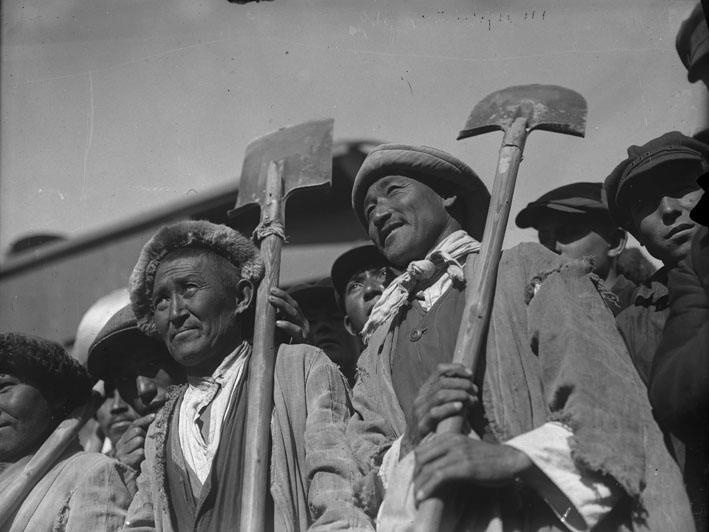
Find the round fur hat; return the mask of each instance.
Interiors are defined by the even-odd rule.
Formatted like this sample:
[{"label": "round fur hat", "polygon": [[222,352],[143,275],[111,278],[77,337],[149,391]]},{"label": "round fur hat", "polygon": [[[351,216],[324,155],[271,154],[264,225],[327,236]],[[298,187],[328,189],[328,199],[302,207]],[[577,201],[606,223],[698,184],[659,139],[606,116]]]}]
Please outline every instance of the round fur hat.
[{"label": "round fur hat", "polygon": [[152,336],[157,336],[152,304],[152,295],[155,275],[163,258],[173,251],[189,248],[205,249],[225,258],[238,269],[241,279],[246,279],[257,285],[263,276],[264,267],[257,248],[250,240],[235,230],[225,225],[201,221],[184,221],[163,227],[144,245],[129,280],[129,290],[132,308],[136,318],[138,327],[143,333]]},{"label": "round fur hat", "polygon": [[441,150],[426,146],[416,146],[401,144],[384,144],[376,147],[368,154],[355,179],[352,191],[352,207],[365,229],[367,225],[363,212],[364,202],[368,189],[375,181],[390,175],[401,175],[419,180],[435,190],[439,184],[451,185],[461,191],[460,195],[466,207],[467,219],[466,229],[474,238],[481,240],[490,200],[490,195],[485,185],[471,168],[455,157]]}]

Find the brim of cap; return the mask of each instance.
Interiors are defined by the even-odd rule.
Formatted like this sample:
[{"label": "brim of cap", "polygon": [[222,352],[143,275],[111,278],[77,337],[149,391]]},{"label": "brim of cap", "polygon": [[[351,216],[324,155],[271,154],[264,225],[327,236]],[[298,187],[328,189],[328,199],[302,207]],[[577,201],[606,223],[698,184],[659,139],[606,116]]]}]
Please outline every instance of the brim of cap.
[{"label": "brim of cap", "polygon": [[372,268],[376,268],[389,265],[389,263],[383,255],[379,252],[375,246],[369,245],[364,245],[350,250],[344,253],[337,258],[333,264],[331,270],[331,276],[334,287],[337,294],[342,295],[350,278],[356,273],[365,269]]},{"label": "brim of cap", "polygon": [[563,214],[580,215],[602,215],[604,214],[610,218],[608,211],[605,207],[595,204],[592,200],[588,200],[588,205],[584,205],[580,204],[574,205],[559,203],[536,204],[531,204],[524,208],[517,216],[515,220],[516,225],[520,228],[536,227],[540,220],[545,215]]},{"label": "brim of cap", "polygon": [[93,344],[90,349],[87,361],[87,370],[94,376],[106,380],[108,376],[107,373],[107,362],[114,351],[111,349],[111,345],[117,342],[124,341],[128,338],[145,339],[145,342],[157,343],[157,341],[144,335],[135,324],[111,331]]},{"label": "brim of cap", "polygon": [[700,79],[699,73],[704,69],[709,68],[709,36],[707,36],[697,45],[691,60],[691,65],[688,69],[687,75],[689,82],[694,83]]}]

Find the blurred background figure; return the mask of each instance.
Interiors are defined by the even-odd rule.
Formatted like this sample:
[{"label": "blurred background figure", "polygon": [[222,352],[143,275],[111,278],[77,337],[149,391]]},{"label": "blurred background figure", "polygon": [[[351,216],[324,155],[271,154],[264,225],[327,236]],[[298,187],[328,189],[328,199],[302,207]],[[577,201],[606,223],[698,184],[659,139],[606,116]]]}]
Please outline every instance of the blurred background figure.
[{"label": "blurred background figure", "polygon": [[172,358],[163,343],[148,337],[139,330],[131,305],[127,304],[112,316],[98,334],[88,352],[87,368],[91,374],[103,380],[106,394],[106,400],[97,414],[101,426],[114,448],[114,456],[123,463],[137,470],[144,457],[144,440],[148,426],[167,399],[169,386],[185,383],[186,378],[183,369]]},{"label": "blurred background figure", "polygon": [[697,3],[688,18],[683,21],[677,34],[675,43],[677,52],[687,70],[688,82],[693,83],[700,80],[709,88],[709,30],[704,12],[701,3]]},{"label": "blurred background figure", "polygon": [[617,297],[617,302],[612,309],[615,315],[628,306],[637,284],[645,280],[654,269],[638,250],[621,262],[627,241],[627,233],[613,222],[602,196],[603,186],[601,182],[577,182],[551,190],[526,206],[516,217],[516,225],[521,228],[537,228],[539,242],[559,255],[573,259],[588,257],[593,259],[594,271]]},{"label": "blurred background figure", "polygon": [[98,453],[83,452],[77,439],[68,448],[54,458],[51,445],[42,445],[66,416],[74,409],[91,399],[91,380],[85,369],[68,355],[60,345],[40,338],[4,332],[0,337],[0,452],[0,493],[8,494],[28,473],[25,467],[32,458],[48,463],[48,471],[40,477],[32,480],[30,493],[20,501],[18,509],[9,515],[0,515],[0,529],[14,531],[62,531],[117,530],[123,525],[127,509],[135,492],[134,475],[117,461]]},{"label": "blurred background figure", "polygon": [[398,270],[372,245],[365,245],[348,250],[337,258],[332,265],[331,277],[338,306],[344,315],[343,320],[344,327],[352,336],[356,338],[361,352],[364,347],[360,334],[374,306],[385,289],[398,274]]},{"label": "blurred background figure", "polygon": [[309,338],[307,342],[323,350],[338,367],[351,385],[355,382],[356,364],[360,353],[358,339],[350,334],[345,328],[343,322],[344,314],[337,304],[332,282],[328,277],[314,282],[296,285],[288,289],[288,293],[297,303],[309,324]]}]

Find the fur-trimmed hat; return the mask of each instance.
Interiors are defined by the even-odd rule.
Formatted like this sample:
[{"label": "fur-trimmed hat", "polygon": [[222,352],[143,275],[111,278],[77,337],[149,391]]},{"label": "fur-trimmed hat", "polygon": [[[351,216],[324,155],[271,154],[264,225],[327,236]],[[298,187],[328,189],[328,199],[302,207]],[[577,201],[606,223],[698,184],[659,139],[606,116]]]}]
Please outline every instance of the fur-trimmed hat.
[{"label": "fur-trimmed hat", "polygon": [[419,180],[436,190],[439,185],[446,184],[460,191],[461,198],[466,207],[467,223],[465,228],[474,238],[481,240],[490,200],[490,195],[485,185],[471,168],[458,159],[444,151],[426,146],[416,146],[401,144],[383,144],[370,151],[357,174],[352,191],[352,207],[365,229],[367,225],[364,215],[364,202],[368,189],[375,181],[390,175],[400,175]]},{"label": "fur-trimmed hat", "polygon": [[143,247],[129,280],[129,290],[132,307],[140,330],[150,336],[156,336],[157,332],[154,320],[152,297],[155,275],[163,258],[173,251],[190,248],[205,249],[225,258],[238,269],[241,279],[246,279],[257,285],[263,276],[264,266],[257,249],[250,240],[235,230],[225,225],[201,221],[183,221],[161,228]]}]

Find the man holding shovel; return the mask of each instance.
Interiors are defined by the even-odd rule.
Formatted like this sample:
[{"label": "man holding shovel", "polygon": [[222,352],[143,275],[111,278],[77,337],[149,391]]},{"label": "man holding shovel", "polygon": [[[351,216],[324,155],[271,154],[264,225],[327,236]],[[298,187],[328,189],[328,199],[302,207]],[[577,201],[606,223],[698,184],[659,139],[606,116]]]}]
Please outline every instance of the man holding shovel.
[{"label": "man holding shovel", "polygon": [[[138,327],[145,334],[161,340],[176,363],[184,368],[188,382],[174,390],[148,429],[136,496],[129,510],[125,528],[132,530],[238,530],[243,509],[240,505],[246,448],[254,443],[246,438],[246,418],[249,408],[247,392],[252,385],[253,295],[263,275],[263,264],[253,243],[231,228],[203,221],[188,221],[161,228],[144,246],[130,279],[130,296]],[[320,449],[337,440],[343,429],[335,421],[346,419],[345,385],[336,367],[315,347],[303,345],[282,345],[276,362],[271,425],[270,502],[264,528],[278,530],[304,530],[309,524],[308,507],[318,505],[307,497],[310,490],[316,499],[328,477],[324,474],[311,482],[305,476],[306,448]]]},{"label": "man holding shovel", "polygon": [[[565,264],[562,258],[535,244],[523,244],[503,254],[485,347],[485,362],[475,375],[462,366],[450,363],[464,302],[462,263],[476,258],[490,195],[472,170],[459,160],[434,148],[384,144],[369,154],[354,182],[353,209],[386,259],[407,271],[392,282],[373,310],[363,332],[369,345],[360,359],[359,378],[352,397],[355,414],[348,424],[348,438],[364,477],[354,489],[359,506],[376,516],[379,530],[409,530],[416,525],[416,505],[434,495],[451,494],[444,489],[455,486],[456,497],[445,495],[444,529],[487,530],[499,526],[529,529],[586,530],[601,522],[614,529],[630,522],[629,503],[645,514],[648,529],[683,530],[692,524],[678,471],[664,449],[641,384],[630,363],[610,312],[588,275],[592,266],[584,261]],[[430,436],[439,421],[461,414],[480,440],[461,435]],[[646,469],[662,476],[662,491],[646,474]]]}]

